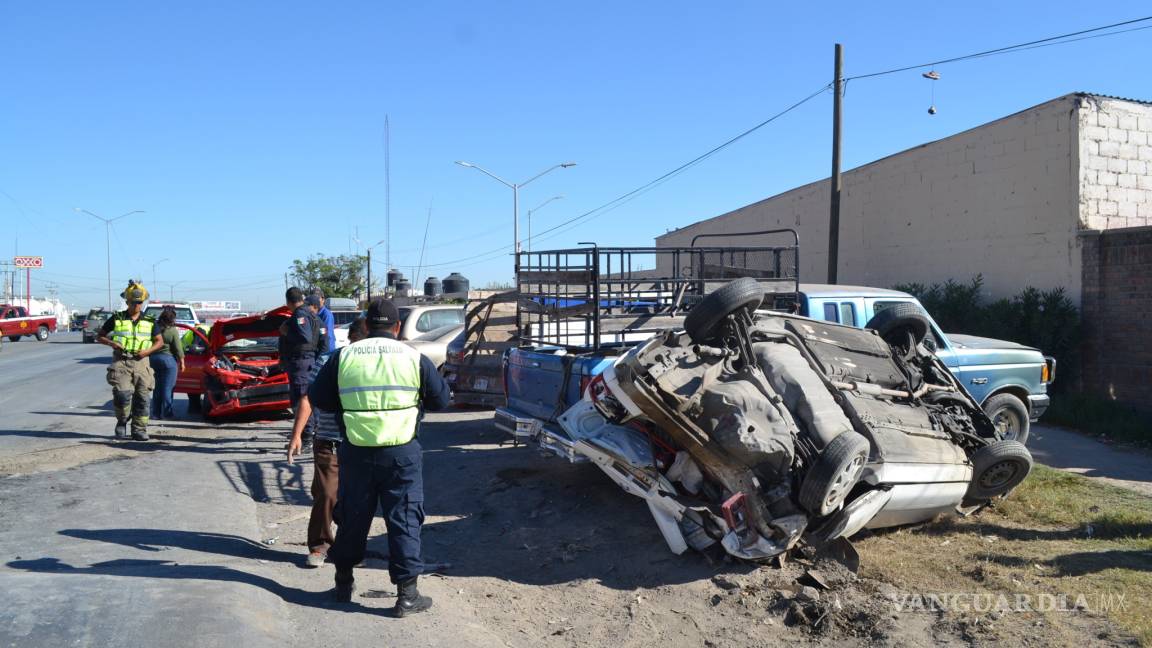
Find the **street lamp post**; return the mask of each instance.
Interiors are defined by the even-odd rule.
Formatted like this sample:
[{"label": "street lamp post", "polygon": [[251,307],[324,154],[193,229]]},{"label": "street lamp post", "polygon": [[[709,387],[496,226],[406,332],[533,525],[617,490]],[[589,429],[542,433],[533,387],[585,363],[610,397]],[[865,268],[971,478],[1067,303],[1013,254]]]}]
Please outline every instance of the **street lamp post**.
[{"label": "street lamp post", "polygon": [[531,251],[532,227],[531,225],[532,219],[532,214],[552,202],[563,198],[563,195],[558,195],[550,198],[534,208],[527,211],[528,226],[527,245],[529,254]]},{"label": "street lamp post", "polygon": [[156,276],[156,266],[171,259],[168,258],[164,258],[152,264],[152,283],[154,286],[157,285]]},{"label": "street lamp post", "polygon": [[[370,246],[366,247],[366,261],[367,267],[366,288],[367,302],[371,302],[371,251],[380,245],[388,242],[390,238],[385,238]],[[356,240],[358,244],[362,243],[357,237]]]},{"label": "street lamp post", "polygon": [[74,208],[75,211],[87,214],[105,223],[106,227],[106,249],[108,304],[108,309],[113,310],[111,282],[110,241],[110,231],[112,223],[127,216],[138,213],[145,213],[144,210],[134,210],[111,219],[105,218],[85,209],[78,208]]},{"label": "street lamp post", "polygon": [[456,164],[477,170],[505,185],[513,190],[514,234],[514,244],[513,248],[516,272],[518,276],[520,243],[518,228],[518,193],[519,189],[542,176],[558,168],[568,168],[577,165],[573,162],[560,163],[548,168],[525,181],[518,183],[511,183],[479,166],[465,161],[456,161]]}]

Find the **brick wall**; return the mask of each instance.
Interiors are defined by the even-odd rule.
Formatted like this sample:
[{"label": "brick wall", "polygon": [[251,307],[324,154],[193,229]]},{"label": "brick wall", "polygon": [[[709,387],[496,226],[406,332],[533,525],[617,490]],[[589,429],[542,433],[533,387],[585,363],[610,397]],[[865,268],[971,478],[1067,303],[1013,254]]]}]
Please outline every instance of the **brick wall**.
[{"label": "brick wall", "polygon": [[1152,411],[1152,321],[1152,231],[1152,226],[1082,233],[1083,275],[1082,311],[1084,331],[1082,375],[1083,390]]},{"label": "brick wall", "polygon": [[1152,105],[1085,95],[1080,101],[1079,125],[1081,134],[1079,145],[1080,171],[1080,219],[1082,228],[1101,230],[1152,225]]}]

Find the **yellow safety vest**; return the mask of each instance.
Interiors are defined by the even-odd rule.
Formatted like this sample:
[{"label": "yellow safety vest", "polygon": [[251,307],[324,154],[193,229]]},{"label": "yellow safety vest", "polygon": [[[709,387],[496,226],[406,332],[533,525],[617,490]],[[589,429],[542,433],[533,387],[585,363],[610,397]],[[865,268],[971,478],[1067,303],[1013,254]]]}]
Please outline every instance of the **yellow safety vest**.
[{"label": "yellow safety vest", "polygon": [[368,338],[347,346],[340,351],[337,378],[343,417],[349,442],[356,446],[371,447],[397,446],[407,443],[414,438],[419,417],[420,353],[411,347],[396,340],[388,338]]},{"label": "yellow safety vest", "polygon": [[125,353],[137,353],[151,347],[153,343],[152,339],[154,322],[152,318],[141,314],[134,323],[126,311],[115,314],[114,326],[110,338],[121,345]]}]

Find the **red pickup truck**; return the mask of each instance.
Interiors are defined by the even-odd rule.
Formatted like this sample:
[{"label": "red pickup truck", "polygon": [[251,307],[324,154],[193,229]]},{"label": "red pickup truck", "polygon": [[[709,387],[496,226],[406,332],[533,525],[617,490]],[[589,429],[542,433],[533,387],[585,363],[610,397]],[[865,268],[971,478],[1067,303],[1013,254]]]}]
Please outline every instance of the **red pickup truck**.
[{"label": "red pickup truck", "polygon": [[0,304],[0,337],[6,336],[12,341],[17,341],[23,336],[34,336],[41,341],[46,340],[50,334],[56,331],[57,323],[55,315],[37,316],[29,316],[25,307],[5,304]]}]

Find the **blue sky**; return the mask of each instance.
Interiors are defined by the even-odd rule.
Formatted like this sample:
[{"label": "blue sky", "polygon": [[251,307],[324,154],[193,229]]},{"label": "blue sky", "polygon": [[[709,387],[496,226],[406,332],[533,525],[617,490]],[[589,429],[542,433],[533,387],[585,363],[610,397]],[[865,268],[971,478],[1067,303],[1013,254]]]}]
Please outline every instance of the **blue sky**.
[{"label": "blue sky", "polygon": [[[75,207],[108,217],[145,209],[116,223],[111,246],[114,292],[132,275],[151,283],[155,261],[159,296],[192,299],[241,299],[246,310],[271,307],[282,300],[285,272],[296,257],[354,252],[385,237],[384,119],[391,120],[392,258],[409,276],[415,274],[429,208],[432,216],[421,277],[460,271],[477,285],[511,278],[511,260],[498,252],[512,243],[511,190],[453,160],[469,160],[515,183],[561,161],[579,165],[550,173],[521,190],[521,211],[562,193],[532,218],[537,232],[640,186],[786,107],[830,81],[833,42],[844,43],[847,76],[900,67],[1152,14],[1145,2],[1033,2],[780,4],[764,2],[501,3],[107,2],[32,3],[2,0],[0,9],[0,252],[44,255],[45,270],[32,272],[34,295],[53,282],[67,303],[80,310],[105,302],[104,226]],[[845,100],[844,168],[948,135],[1075,90],[1152,99],[1145,63],[1152,58],[1152,29],[943,66],[936,87],[937,116],[927,115],[931,86],[917,71],[849,83]],[[616,245],[650,245],[655,235],[823,177],[829,170],[831,93],[826,94],[635,200],[533,247],[565,247],[587,240]],[[384,273],[384,245],[372,252],[376,272]]]}]

